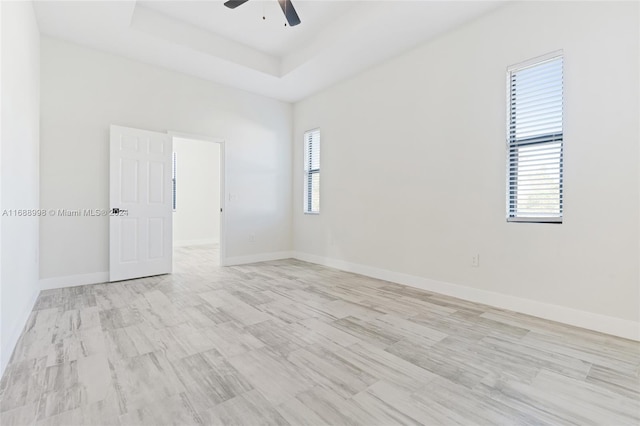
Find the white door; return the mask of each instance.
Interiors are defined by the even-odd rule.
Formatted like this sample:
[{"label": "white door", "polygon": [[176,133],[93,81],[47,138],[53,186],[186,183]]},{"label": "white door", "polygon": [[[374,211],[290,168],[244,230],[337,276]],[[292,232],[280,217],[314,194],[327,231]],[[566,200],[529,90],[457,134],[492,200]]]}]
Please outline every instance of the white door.
[{"label": "white door", "polygon": [[168,273],[172,272],[172,225],[171,178],[172,138],[166,134],[112,125],[110,131],[110,281],[116,281]]}]

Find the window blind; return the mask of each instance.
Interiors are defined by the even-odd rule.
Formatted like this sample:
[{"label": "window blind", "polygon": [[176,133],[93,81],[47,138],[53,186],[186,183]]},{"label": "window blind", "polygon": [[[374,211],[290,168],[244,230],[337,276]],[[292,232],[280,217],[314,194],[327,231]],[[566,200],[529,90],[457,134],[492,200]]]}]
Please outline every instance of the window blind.
[{"label": "window blind", "polygon": [[562,222],[563,212],[563,56],[556,55],[525,66],[510,68],[508,75],[509,82],[508,151],[508,183],[507,206],[509,221],[543,222]]},{"label": "window blind", "polygon": [[319,213],[320,205],[320,199],[319,195],[320,185],[320,129],[316,129],[305,132],[304,137],[304,171],[305,175],[304,180],[304,213]]},{"label": "window blind", "polygon": [[176,209],[177,203],[177,157],[176,152],[173,152],[172,155],[172,208],[175,212]]}]

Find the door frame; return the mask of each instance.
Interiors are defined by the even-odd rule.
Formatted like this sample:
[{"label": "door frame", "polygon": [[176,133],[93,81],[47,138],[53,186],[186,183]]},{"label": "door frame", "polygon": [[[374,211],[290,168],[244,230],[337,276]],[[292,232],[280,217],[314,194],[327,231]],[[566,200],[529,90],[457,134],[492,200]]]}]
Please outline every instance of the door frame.
[{"label": "door frame", "polygon": [[222,211],[220,213],[220,257],[219,261],[221,266],[226,266],[227,264],[226,248],[227,242],[227,213],[226,202],[227,198],[226,187],[226,159],[225,140],[220,138],[169,130],[167,133],[172,139],[177,138],[199,141],[210,142],[219,144],[220,148],[220,207]]}]

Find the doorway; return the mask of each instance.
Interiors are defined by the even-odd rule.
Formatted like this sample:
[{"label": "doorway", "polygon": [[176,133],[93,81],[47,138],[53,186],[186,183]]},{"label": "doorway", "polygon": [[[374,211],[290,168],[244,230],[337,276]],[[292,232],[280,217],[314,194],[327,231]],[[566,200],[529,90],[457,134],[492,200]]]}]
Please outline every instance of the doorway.
[{"label": "doorway", "polygon": [[187,135],[172,134],[173,140],[172,169],[173,249],[176,258],[186,258],[201,259],[209,264],[221,265],[224,251],[223,205],[224,201],[224,145],[222,141]]}]

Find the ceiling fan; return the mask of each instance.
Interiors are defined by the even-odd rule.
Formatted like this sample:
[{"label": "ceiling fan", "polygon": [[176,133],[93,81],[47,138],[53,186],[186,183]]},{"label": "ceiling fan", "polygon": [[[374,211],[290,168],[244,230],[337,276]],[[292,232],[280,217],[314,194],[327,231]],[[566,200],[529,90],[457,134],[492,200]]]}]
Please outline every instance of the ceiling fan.
[{"label": "ceiling fan", "polygon": [[[277,0],[285,16],[288,23],[291,27],[295,26],[301,23],[300,19],[291,1],[292,0]],[[230,9],[234,9],[248,1],[249,0],[228,0],[223,4]]]}]

